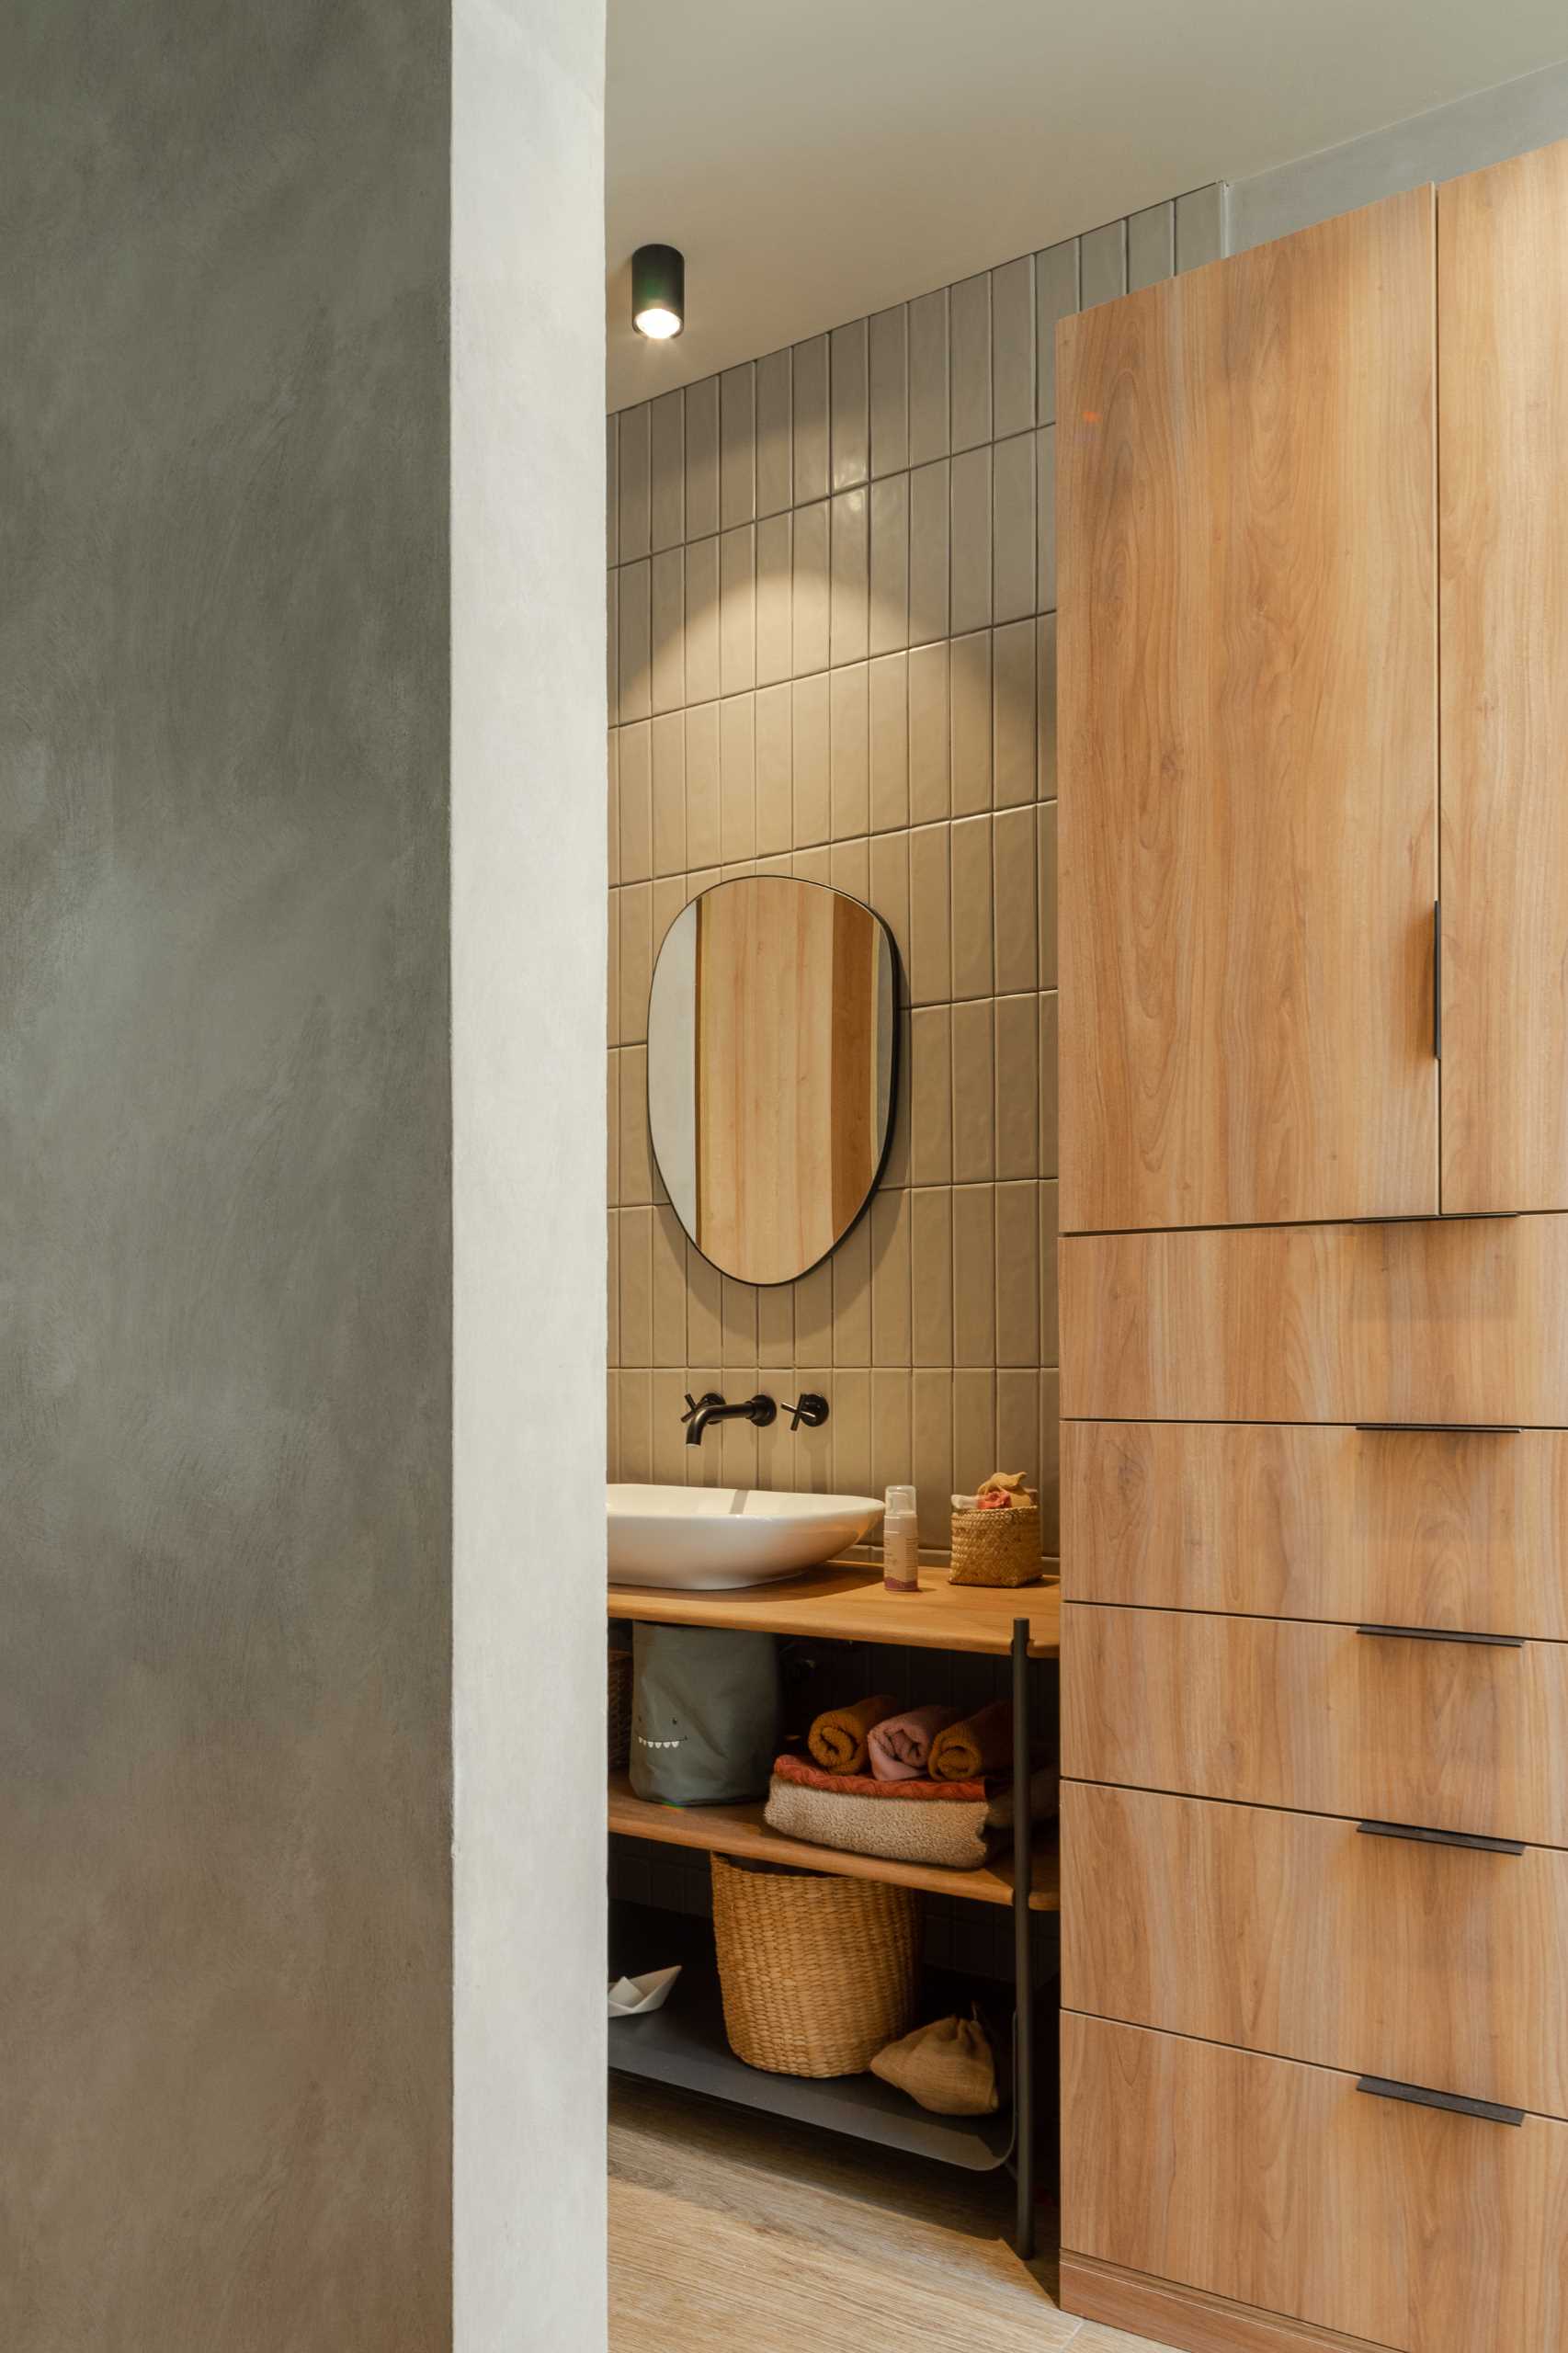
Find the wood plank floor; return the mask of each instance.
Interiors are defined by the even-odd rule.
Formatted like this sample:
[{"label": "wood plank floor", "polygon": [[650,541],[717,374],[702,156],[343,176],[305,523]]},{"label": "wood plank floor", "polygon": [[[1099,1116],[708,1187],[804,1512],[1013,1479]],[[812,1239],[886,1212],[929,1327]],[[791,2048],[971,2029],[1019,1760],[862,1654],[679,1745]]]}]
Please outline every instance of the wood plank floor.
[{"label": "wood plank floor", "polygon": [[874,2353],[917,2346],[926,2353],[1165,2353],[1149,2341],[1062,2314],[1053,2302],[1054,2264],[1022,2265],[1006,2245],[1011,2188],[1007,2175],[973,2177],[627,2078],[610,2079],[610,2353],[797,2353],[821,2346],[855,2346]]}]

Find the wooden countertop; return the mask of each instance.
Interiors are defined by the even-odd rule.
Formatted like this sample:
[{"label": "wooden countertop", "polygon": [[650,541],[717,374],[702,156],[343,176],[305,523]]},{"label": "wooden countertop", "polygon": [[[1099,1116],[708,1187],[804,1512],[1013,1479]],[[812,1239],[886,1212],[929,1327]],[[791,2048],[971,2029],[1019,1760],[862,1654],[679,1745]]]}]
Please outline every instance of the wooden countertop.
[{"label": "wooden countertop", "polygon": [[658,1623],[695,1625],[1001,1655],[1010,1652],[1015,1618],[1028,1618],[1031,1657],[1055,1657],[1060,1647],[1060,1587],[1055,1580],[1014,1589],[952,1586],[944,1568],[922,1568],[918,1595],[898,1596],[883,1589],[880,1563],[841,1561],[795,1578],[763,1586],[708,1593],[614,1586],[608,1587],[608,1617]]}]

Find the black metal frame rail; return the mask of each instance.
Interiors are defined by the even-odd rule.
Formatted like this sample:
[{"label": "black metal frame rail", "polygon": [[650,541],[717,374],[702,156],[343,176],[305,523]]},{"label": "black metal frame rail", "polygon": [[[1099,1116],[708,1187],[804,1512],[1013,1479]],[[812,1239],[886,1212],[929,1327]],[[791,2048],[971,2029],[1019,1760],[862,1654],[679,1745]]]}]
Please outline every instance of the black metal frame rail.
[{"label": "black metal frame rail", "polygon": [[1029,1711],[1029,1621],[1022,1617],[1014,1620],[1011,1652],[1014,1747],[1014,1882],[1013,1900],[1014,1953],[1015,2170],[1017,2195],[1015,2251],[1027,2261],[1035,2252],[1034,2132],[1034,1980],[1030,1897],[1032,1891],[1032,1767]]}]

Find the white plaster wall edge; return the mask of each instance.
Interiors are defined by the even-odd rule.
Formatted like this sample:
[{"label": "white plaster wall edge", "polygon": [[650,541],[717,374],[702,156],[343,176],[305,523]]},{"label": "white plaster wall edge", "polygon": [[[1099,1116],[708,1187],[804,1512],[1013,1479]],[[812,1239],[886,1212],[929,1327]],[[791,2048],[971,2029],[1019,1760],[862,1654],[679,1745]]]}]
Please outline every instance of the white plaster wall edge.
[{"label": "white plaster wall edge", "polygon": [[455,2353],[601,2353],[605,2345],[604,1464],[606,839],[604,651],[603,0],[455,0],[451,92],[451,825],[453,1214],[453,2268]]}]

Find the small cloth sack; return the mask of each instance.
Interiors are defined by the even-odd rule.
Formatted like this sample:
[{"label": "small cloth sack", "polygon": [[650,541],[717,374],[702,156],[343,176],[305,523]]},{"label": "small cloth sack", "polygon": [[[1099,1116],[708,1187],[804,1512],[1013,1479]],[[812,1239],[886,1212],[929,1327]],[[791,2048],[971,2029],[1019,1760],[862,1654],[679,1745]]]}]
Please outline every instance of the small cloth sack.
[{"label": "small cloth sack", "polygon": [[746,1631],[638,1623],[633,1631],[633,1698],[629,1779],[637,1798],[682,1807],[753,1799],[767,1792],[779,1733],[780,1692],[776,1644],[772,1635]]},{"label": "small cloth sack", "polygon": [[994,2112],[999,2105],[994,2062],[988,2038],[977,2017],[967,2019],[951,2017],[922,2027],[883,2049],[871,2062],[871,2071],[932,2112],[948,2115],[983,2115]]},{"label": "small cloth sack", "polygon": [[929,2111],[942,2115],[972,2116],[994,2113],[999,2105],[994,2062],[988,2038],[978,2020],[951,2017],[919,2028],[881,2051],[871,2061],[871,2071]]}]

